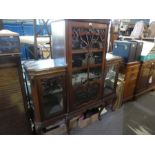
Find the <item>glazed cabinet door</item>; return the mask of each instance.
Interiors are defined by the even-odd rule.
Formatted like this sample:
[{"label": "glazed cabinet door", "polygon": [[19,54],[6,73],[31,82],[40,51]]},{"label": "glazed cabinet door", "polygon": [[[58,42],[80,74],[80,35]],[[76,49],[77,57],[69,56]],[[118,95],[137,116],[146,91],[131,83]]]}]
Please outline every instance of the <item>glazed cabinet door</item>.
[{"label": "glazed cabinet door", "polygon": [[106,69],[104,81],[104,96],[106,96],[110,95],[115,92],[117,83],[118,75],[119,63],[108,63]]},{"label": "glazed cabinet door", "polygon": [[71,109],[75,109],[77,107],[83,106],[84,104],[92,102],[95,100],[97,100],[101,97],[102,77],[105,66],[105,62],[106,42],[108,26],[105,24],[101,24],[82,22],[73,22],[73,21],[69,23],[69,57],[68,55],[69,63],[70,87],[70,105]]},{"label": "glazed cabinet door", "polygon": [[65,75],[61,74],[55,74],[57,75],[46,76],[42,76],[37,79],[38,85],[38,92],[41,110],[41,118],[45,120],[46,119],[63,114],[66,112],[66,84]]}]

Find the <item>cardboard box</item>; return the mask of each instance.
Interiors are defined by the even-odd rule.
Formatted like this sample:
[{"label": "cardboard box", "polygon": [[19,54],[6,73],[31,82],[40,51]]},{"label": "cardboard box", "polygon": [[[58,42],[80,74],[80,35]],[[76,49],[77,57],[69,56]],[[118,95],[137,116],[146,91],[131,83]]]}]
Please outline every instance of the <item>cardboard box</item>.
[{"label": "cardboard box", "polygon": [[70,120],[70,129],[76,128],[78,125],[78,121],[79,117],[74,117],[74,118]]},{"label": "cardboard box", "polygon": [[82,128],[86,127],[91,123],[91,119],[89,118],[85,118],[87,119],[80,118],[78,122],[78,127]]},{"label": "cardboard box", "polygon": [[93,123],[97,121],[98,119],[98,113],[97,113],[93,115],[92,115],[90,119],[91,119],[91,123]]}]

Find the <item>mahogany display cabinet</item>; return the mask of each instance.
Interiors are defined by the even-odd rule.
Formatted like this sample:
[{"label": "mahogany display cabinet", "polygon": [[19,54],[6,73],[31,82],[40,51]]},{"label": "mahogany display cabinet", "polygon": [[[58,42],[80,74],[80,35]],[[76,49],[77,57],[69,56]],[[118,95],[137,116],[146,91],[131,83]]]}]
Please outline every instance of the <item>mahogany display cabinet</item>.
[{"label": "mahogany display cabinet", "polygon": [[[37,133],[41,133],[48,126],[59,120],[64,120],[66,124],[68,133],[69,133],[70,129],[70,120],[74,117],[78,116],[91,109],[101,107],[101,109],[107,105],[112,103],[115,97],[115,92],[118,75],[119,64],[121,59],[108,53],[106,58],[107,45],[108,25],[109,24],[107,20],[60,20],[52,22],[52,52],[53,59],[47,60],[27,61],[23,63],[27,76],[28,74],[27,85],[31,85],[31,89],[27,89],[32,94],[29,100],[32,100],[32,105],[30,101],[32,112],[32,124],[34,124],[35,129]],[[53,95],[56,91],[60,95]],[[107,58],[107,64],[105,63]],[[100,110],[99,115],[100,116]]]},{"label": "mahogany display cabinet", "polygon": [[29,110],[32,112],[29,118],[32,125],[33,130],[38,134],[42,134],[44,132],[48,131],[47,128],[53,124],[59,121],[63,120],[66,124],[68,129],[68,134],[70,130],[70,119],[74,116],[81,114],[87,110],[97,107],[100,107],[99,116],[100,120],[100,113],[103,108],[108,105],[112,105],[112,104],[116,98],[116,92],[115,94],[117,80],[118,78],[118,73],[121,60],[119,57],[111,55],[112,54],[107,54],[106,58],[107,60],[106,70],[105,74],[102,79],[105,83],[102,88],[102,97],[91,104],[88,107],[78,108],[74,110],[75,114],[72,114],[72,111],[69,111],[69,105],[70,103],[67,97],[67,93],[69,89],[67,85],[67,78],[66,65],[64,60],[62,59],[55,63],[59,59],[41,60],[32,60],[24,61],[23,64],[25,70],[27,90],[27,93],[29,97]]}]

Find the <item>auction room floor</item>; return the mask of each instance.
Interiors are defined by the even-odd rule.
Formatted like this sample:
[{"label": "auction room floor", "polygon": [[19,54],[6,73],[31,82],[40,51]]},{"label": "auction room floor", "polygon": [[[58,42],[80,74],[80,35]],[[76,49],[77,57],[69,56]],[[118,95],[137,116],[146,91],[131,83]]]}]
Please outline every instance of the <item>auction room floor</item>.
[{"label": "auction room floor", "polygon": [[88,127],[80,129],[78,128],[72,129],[71,134],[74,135],[120,135],[145,134],[155,134],[155,90],[154,92],[150,92],[138,97],[136,101],[129,102],[125,104],[119,109],[114,112],[109,111],[102,116],[102,120],[100,121],[96,121],[96,122],[89,125]]}]

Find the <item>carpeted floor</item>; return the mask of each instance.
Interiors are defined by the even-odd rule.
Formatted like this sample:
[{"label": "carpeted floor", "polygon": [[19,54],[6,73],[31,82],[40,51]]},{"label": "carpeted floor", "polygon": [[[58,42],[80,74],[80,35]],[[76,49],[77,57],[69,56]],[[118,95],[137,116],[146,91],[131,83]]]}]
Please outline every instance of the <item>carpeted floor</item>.
[{"label": "carpeted floor", "polygon": [[74,135],[123,135],[134,135],[139,134],[137,135],[146,134],[155,134],[155,90],[154,92],[150,92],[143,95],[137,98],[137,100],[130,102],[128,102],[125,104],[119,109],[114,112],[109,111],[102,116],[102,120],[89,125],[88,127],[81,129],[78,128],[72,129],[71,134]]}]

